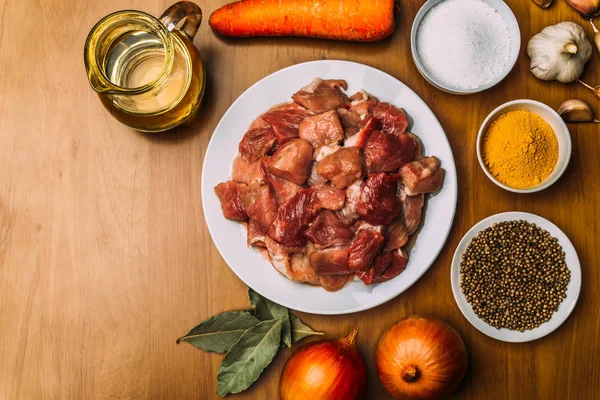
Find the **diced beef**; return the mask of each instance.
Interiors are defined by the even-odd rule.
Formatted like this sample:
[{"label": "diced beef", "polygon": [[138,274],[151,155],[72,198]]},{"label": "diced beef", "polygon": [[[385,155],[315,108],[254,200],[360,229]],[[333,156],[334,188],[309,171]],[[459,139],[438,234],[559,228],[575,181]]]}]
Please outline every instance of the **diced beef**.
[{"label": "diced beef", "polygon": [[288,276],[292,281],[297,282],[303,282],[316,285],[321,283],[310,263],[309,259],[306,253],[293,253],[290,258],[290,266],[288,270]]},{"label": "diced beef", "polygon": [[341,248],[328,248],[330,249],[316,250],[310,253],[309,258],[312,267],[318,276],[331,275],[342,275],[349,274],[348,263],[348,250]]},{"label": "diced beef", "polygon": [[214,189],[220,201],[223,214],[225,217],[231,220],[239,220],[241,221],[249,219],[245,210],[243,201],[245,193],[248,189],[248,185],[230,181],[218,184]]},{"label": "diced beef", "polygon": [[294,94],[292,98],[296,103],[316,113],[322,113],[342,107],[346,106],[349,102],[347,96],[339,90],[339,87],[346,89],[347,85],[345,81],[326,81],[316,78],[313,82]]},{"label": "diced beef", "polygon": [[367,229],[363,229],[358,231],[348,249],[349,253],[349,264],[350,270],[354,272],[359,271],[365,271],[370,266],[383,243],[384,239],[380,233],[374,230]]},{"label": "diced beef", "polygon": [[308,179],[307,184],[312,187],[313,186],[326,183],[327,179],[318,174],[317,167],[318,163],[315,161],[313,161],[311,169],[311,173]]},{"label": "diced beef", "polygon": [[344,132],[336,111],[332,110],[321,114],[319,114],[305,118],[299,125],[299,137],[309,142],[317,152],[321,147],[339,143],[344,137]]},{"label": "diced beef", "polygon": [[285,203],[281,204],[274,219],[267,232],[270,237],[280,243],[287,246],[305,246],[305,239],[302,234],[312,220],[318,215],[320,208],[319,202],[314,192],[310,189],[303,189]]},{"label": "diced beef", "polygon": [[264,233],[266,232],[274,219],[277,211],[277,202],[269,186],[265,185],[251,188],[246,191],[243,198],[243,206],[247,215],[258,228]]},{"label": "diced beef", "polygon": [[373,279],[373,283],[380,283],[388,281],[392,279],[398,275],[405,270],[408,262],[408,255],[401,249],[397,249],[392,252],[392,259],[385,270],[381,273],[375,275]]},{"label": "diced beef", "polygon": [[262,116],[263,120],[267,121],[272,127],[278,143],[280,144],[291,138],[295,138],[299,136],[299,124],[308,116],[313,114],[304,108],[300,107],[295,104],[290,104],[267,112]]},{"label": "diced beef", "polygon": [[286,246],[279,243],[268,236],[265,236],[264,240],[268,255],[271,262],[275,269],[290,280],[304,282],[301,280],[294,280],[299,277],[291,273],[291,254],[301,252],[305,249],[302,247]]},{"label": "diced beef", "polygon": [[337,291],[344,287],[351,279],[352,275],[348,274],[346,275],[324,275],[318,277],[320,283],[323,288],[328,291],[333,292]]},{"label": "diced beef", "polygon": [[416,135],[410,132],[406,131],[405,134],[412,139],[415,143],[415,147],[413,160],[418,160],[423,157],[423,145],[421,139]]},{"label": "diced beef", "polygon": [[386,102],[379,102],[373,109],[373,115],[381,121],[382,127],[382,131],[386,133],[400,135],[404,133],[408,126],[408,118],[404,110],[398,108]]},{"label": "diced beef", "polygon": [[404,165],[400,168],[399,173],[400,177],[406,188],[406,193],[410,196],[425,193],[437,192],[442,187],[445,176],[445,170],[440,167],[439,159],[432,157],[424,157],[420,159]]},{"label": "diced beef", "polygon": [[373,110],[375,106],[380,102],[376,97],[370,95],[364,91],[360,91],[355,94],[350,98],[351,102],[350,110],[359,114],[362,119],[368,118],[373,116]]},{"label": "diced beef", "polygon": [[334,212],[327,210],[323,210],[313,221],[308,229],[304,232],[304,236],[310,240],[317,248],[323,248],[330,247],[335,245],[339,246],[347,244],[353,238],[353,233],[350,228],[339,221]]},{"label": "diced beef", "polygon": [[368,172],[390,172],[396,170],[405,164],[413,160],[416,144],[408,135],[395,135],[389,134],[379,131],[373,131],[367,140],[364,150],[365,160]]},{"label": "diced beef", "polygon": [[305,140],[296,138],[289,140],[279,147],[275,153],[268,160],[267,164],[269,171],[276,175],[299,185],[304,184],[310,175],[312,164],[312,159],[313,147]]},{"label": "diced beef", "polygon": [[249,220],[247,228],[247,242],[248,246],[262,247],[266,247],[265,242],[265,233],[259,225],[255,221]]},{"label": "diced beef", "polygon": [[255,128],[247,131],[239,144],[239,151],[242,158],[249,163],[255,162],[265,155],[271,154],[275,147],[277,142],[273,130],[270,126],[267,128]]},{"label": "diced beef", "polygon": [[401,202],[395,194],[396,188],[396,184],[395,179],[383,173],[379,174],[370,174],[362,186],[360,196],[357,205],[357,210],[360,216],[367,222],[374,225],[387,225],[397,216],[401,213]]},{"label": "diced beef", "polygon": [[232,170],[232,180],[241,183],[245,183],[249,185],[254,184],[265,184],[265,177],[263,172],[261,169],[261,162],[257,161],[250,163],[246,162],[241,156],[237,156],[233,161]]},{"label": "diced beef", "polygon": [[363,159],[360,149],[355,146],[350,148],[342,148],[336,152],[326,157],[317,164],[317,172],[322,176],[331,181],[331,183],[339,189],[343,189],[350,185],[351,183],[364,176]]},{"label": "diced beef", "polygon": [[344,190],[340,190],[330,185],[326,184],[319,184],[321,185],[316,185],[311,188],[314,192],[319,202],[320,207],[329,210],[337,211],[342,209],[345,203],[346,196],[346,192]]}]

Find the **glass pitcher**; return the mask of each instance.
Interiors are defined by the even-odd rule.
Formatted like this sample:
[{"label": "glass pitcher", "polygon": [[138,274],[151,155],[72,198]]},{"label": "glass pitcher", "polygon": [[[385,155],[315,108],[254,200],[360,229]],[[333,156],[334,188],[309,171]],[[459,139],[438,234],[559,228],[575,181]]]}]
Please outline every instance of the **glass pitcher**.
[{"label": "glass pitcher", "polygon": [[90,85],[97,92],[104,107],[120,122],[138,131],[155,132],[167,130],[192,119],[198,110],[205,89],[205,71],[201,57],[193,43],[193,39],[201,22],[202,16],[201,9],[194,3],[181,1],[168,8],[159,19],[140,11],[127,10],[116,12],[105,17],[94,26],[87,38],[84,50],[84,60]]}]

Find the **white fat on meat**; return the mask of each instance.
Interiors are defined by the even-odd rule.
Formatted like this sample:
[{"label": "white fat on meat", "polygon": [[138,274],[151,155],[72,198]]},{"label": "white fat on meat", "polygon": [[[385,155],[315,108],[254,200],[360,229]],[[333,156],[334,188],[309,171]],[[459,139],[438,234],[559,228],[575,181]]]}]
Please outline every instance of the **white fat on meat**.
[{"label": "white fat on meat", "polygon": [[322,159],[331,154],[332,154],[341,148],[340,144],[335,143],[334,144],[322,146],[315,153],[313,159],[317,162],[321,161]]}]

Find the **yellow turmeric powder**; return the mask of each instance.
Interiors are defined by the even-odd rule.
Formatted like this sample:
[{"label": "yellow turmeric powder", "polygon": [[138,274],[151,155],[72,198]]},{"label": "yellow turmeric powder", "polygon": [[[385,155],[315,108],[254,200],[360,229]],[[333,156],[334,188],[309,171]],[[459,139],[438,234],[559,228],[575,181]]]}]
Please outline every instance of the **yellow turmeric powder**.
[{"label": "yellow turmeric powder", "polygon": [[483,138],[482,145],[482,154],[484,162],[489,172],[500,182],[510,187],[522,189],[530,188],[537,185],[546,179],[553,171],[558,159],[558,143],[555,133],[548,123],[537,114],[523,110],[519,110],[506,113],[497,118],[489,127]]}]

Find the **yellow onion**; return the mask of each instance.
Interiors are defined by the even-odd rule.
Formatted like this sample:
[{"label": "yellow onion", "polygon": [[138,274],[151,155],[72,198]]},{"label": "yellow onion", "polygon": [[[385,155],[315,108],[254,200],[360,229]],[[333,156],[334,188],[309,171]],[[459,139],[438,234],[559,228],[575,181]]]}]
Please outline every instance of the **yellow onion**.
[{"label": "yellow onion", "polygon": [[367,374],[364,362],[357,349],[355,342],[358,331],[356,328],[346,336],[336,341],[332,340],[323,340],[309,343],[298,350],[289,358],[284,368],[280,381],[280,400],[361,400],[365,398],[367,390]]},{"label": "yellow onion", "polygon": [[459,334],[448,324],[436,318],[423,317],[414,315],[402,320],[393,325],[382,337],[378,346],[376,360],[377,372],[384,387],[395,397],[399,399],[418,399],[423,400],[444,398],[455,390],[464,377],[467,365],[467,354],[464,342]]},{"label": "yellow onion", "polygon": [[589,18],[594,17],[600,14],[600,0],[567,0],[567,3],[585,17]]}]

